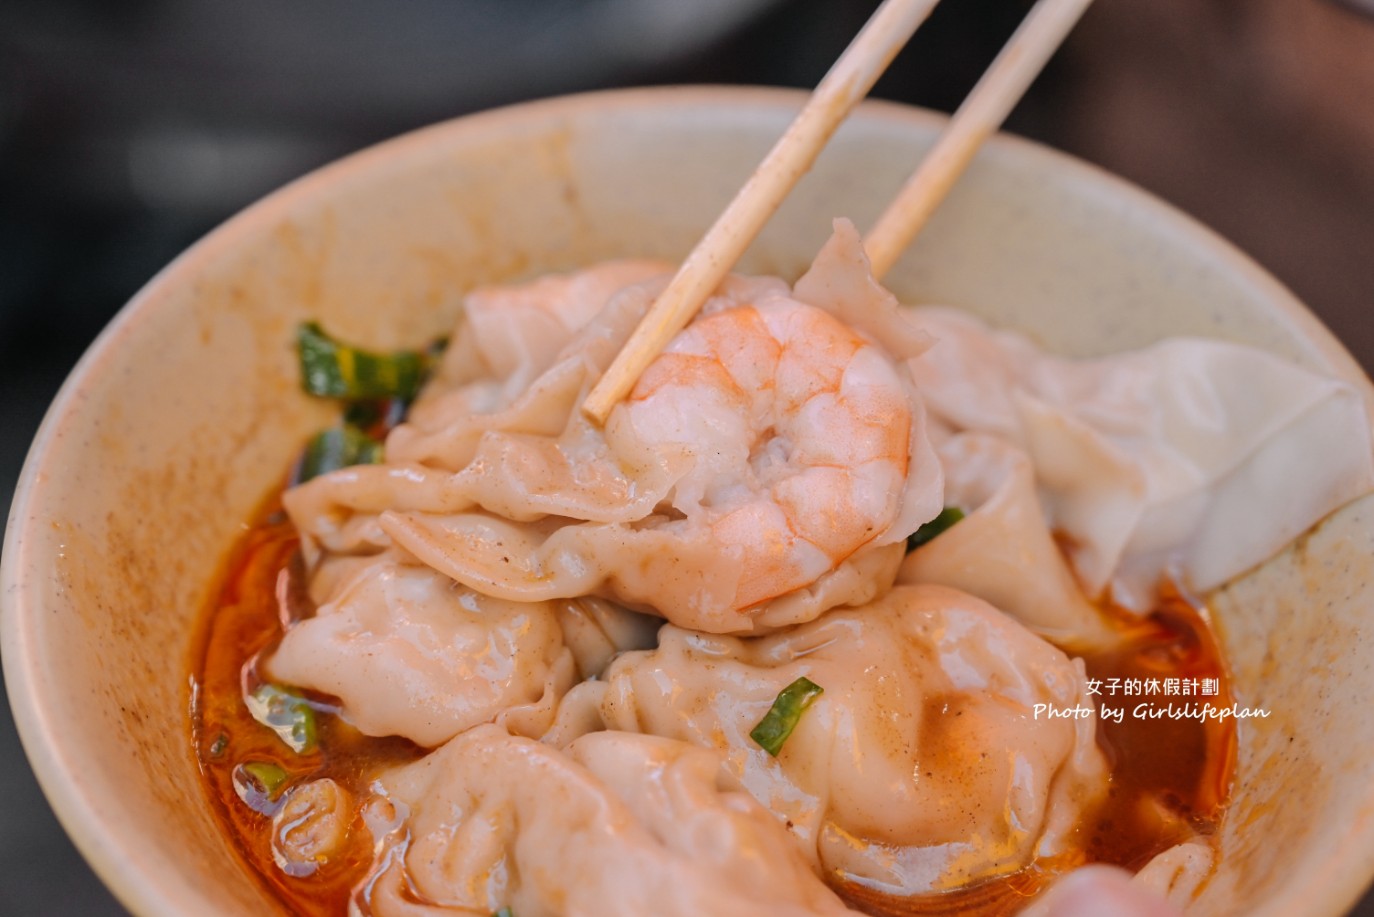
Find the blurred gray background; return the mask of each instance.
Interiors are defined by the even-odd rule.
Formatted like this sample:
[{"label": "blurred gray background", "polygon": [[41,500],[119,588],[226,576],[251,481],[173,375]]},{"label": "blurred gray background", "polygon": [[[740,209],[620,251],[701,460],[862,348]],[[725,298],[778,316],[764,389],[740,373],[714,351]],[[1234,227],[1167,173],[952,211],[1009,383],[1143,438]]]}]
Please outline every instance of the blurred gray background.
[{"label": "blurred gray background", "polygon": [[[134,292],[179,251],[252,200],[326,161],[409,129],[491,106],[559,93],[650,83],[724,82],[812,87],[876,5],[876,0],[411,0],[403,4],[341,0],[119,0],[0,0],[0,501],[8,505],[30,440],[61,381],[90,341]],[[1296,291],[1369,368],[1374,362],[1374,1],[1360,0],[1100,0],[1009,122],[1009,129],[1083,156],[1150,189],[1229,237]],[[72,848],[37,789],[5,706],[0,713],[0,915],[117,915],[123,913]],[[1027,0],[946,0],[878,86],[874,95],[951,111],[1028,8]],[[1368,899],[1354,913],[1374,916]]]}]

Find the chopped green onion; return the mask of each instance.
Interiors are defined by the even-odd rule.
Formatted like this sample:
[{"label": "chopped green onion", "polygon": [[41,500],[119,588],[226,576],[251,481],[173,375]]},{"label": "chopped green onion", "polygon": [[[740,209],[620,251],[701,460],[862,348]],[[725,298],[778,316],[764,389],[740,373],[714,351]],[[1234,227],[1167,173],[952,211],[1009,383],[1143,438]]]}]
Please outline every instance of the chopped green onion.
[{"label": "chopped green onion", "polygon": [[908,552],[925,544],[944,532],[963,519],[965,515],[963,511],[956,507],[945,507],[935,518],[920,526],[908,539]]},{"label": "chopped green onion", "polygon": [[291,477],[291,484],[298,484],[325,473],[354,465],[380,463],[383,459],[383,440],[389,431],[404,420],[410,401],[415,397],[447,343],[443,338],[421,351],[398,351],[384,355],[344,344],[326,334],[317,322],[306,322],[297,328],[298,353],[303,388],[308,394],[344,400],[344,423],[318,433],[309,441]]},{"label": "chopped green onion", "polygon": [[265,793],[269,800],[275,800],[279,795],[289,776],[283,768],[276,764],[268,762],[254,761],[242,765],[242,769],[255,780]]},{"label": "chopped green onion", "polygon": [[398,398],[372,399],[353,401],[346,404],[344,411],[344,425],[375,435],[379,433],[384,436],[386,432],[400,423],[404,418],[407,406],[403,400]]},{"label": "chopped green onion", "polygon": [[349,466],[380,463],[383,459],[383,444],[350,425],[345,425],[324,430],[313,437],[307,444],[293,479],[298,484],[317,476]]},{"label": "chopped green onion", "polygon": [[492,917],[513,917],[513,911],[508,905],[493,913]]},{"label": "chopped green onion", "polygon": [[309,753],[316,748],[316,725],[314,712],[305,699],[298,695],[274,685],[263,684],[245,698],[246,705],[255,720],[273,731],[294,751],[299,754]]},{"label": "chopped green onion", "polygon": [[244,804],[257,813],[271,817],[280,806],[280,797],[290,777],[287,771],[275,763],[264,761],[252,761],[235,765],[230,778],[236,794]]},{"label": "chopped green onion", "polygon": [[415,351],[398,351],[388,354],[381,354],[346,345],[332,338],[316,322],[307,322],[299,326],[297,333],[298,352],[304,390],[310,394],[323,397],[354,399],[379,398],[397,398],[408,402],[414,398],[425,378],[430,360],[427,353]]},{"label": "chopped green onion", "polygon": [[795,728],[804,712],[824,689],[805,677],[800,677],[780,692],[768,712],[750,733],[751,738],[775,758]]}]

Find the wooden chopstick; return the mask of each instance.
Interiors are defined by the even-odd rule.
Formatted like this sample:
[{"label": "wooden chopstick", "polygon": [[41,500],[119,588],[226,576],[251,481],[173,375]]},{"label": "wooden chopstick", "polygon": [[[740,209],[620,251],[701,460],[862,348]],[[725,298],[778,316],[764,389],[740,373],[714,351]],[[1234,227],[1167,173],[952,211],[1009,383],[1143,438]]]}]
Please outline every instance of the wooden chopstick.
[{"label": "wooden chopstick", "polygon": [[1027,16],[953,116],[947,128],[863,240],[874,276],[881,279],[899,258],[953,186],[986,138],[996,131],[1093,0],[1040,0]]},{"label": "wooden chopstick", "polygon": [[585,414],[603,424],[613,405],[625,397],[646,367],[688,322],[717,287],[799,179],[806,173],[839,124],[865,95],[939,0],[885,0],[815,89],[808,103],[686,259],[582,405]]},{"label": "wooden chopstick", "polygon": [[[615,404],[627,395],[645,368],[690,320],[731,269],[798,180],[809,169],[840,123],[863,97],[939,0],[885,0],[817,87],[804,108],[686,259],[582,405],[583,413],[602,424]],[[986,137],[997,129],[1092,0],[1040,0],[960,107],[931,151],[866,237],[865,248],[879,278],[889,269],[952,186]]]}]

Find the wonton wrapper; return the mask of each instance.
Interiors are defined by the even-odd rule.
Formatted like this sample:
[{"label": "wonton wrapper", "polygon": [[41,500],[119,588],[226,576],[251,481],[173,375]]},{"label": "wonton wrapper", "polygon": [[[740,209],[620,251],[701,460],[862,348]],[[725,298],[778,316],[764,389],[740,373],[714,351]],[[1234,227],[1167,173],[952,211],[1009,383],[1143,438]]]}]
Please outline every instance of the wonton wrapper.
[{"label": "wonton wrapper", "polygon": [[565,646],[554,604],[517,604],[482,596],[425,567],[382,561],[367,567],[312,616],[292,625],[265,664],[265,673],[275,681],[338,696],[344,717],[363,733],[376,736],[401,735],[425,747],[438,746],[461,731],[527,705],[553,706],[576,680],[574,659]]},{"label": "wonton wrapper", "polygon": [[1374,487],[1374,460],[1364,402],[1351,385],[1311,374],[1263,351],[1221,340],[1169,339],[1138,351],[1096,359],[1066,360],[1043,354],[1018,335],[994,330],[956,310],[926,307],[907,311],[938,342],[910,366],[933,417],[950,430],[983,432],[1003,438],[1028,452],[1051,526],[1068,537],[1071,561],[1088,595],[1099,596],[1109,587],[1114,601],[1141,611],[1150,608],[1160,576],[1175,573],[1186,588],[1210,590],[1266,559],[1329,512]]},{"label": "wonton wrapper", "polygon": [[364,807],[364,818],[381,850],[370,883],[371,912],[378,917],[434,917],[457,914],[492,914],[504,906],[520,917],[560,917],[569,913],[612,917],[758,917],[834,917],[851,914],[799,857],[781,824],[747,795],[721,786],[717,754],[667,739],[611,732],[588,734],[563,751],[487,726],[471,730],[419,762],[386,774],[374,784],[380,792]]},{"label": "wonton wrapper", "polygon": [[[665,625],[656,650],[624,654],[611,665],[603,681],[579,685],[565,700],[558,724],[545,741],[561,744],[599,720],[606,728],[647,732],[718,750],[730,779],[786,821],[798,848],[822,873],[900,894],[943,891],[1068,851],[1081,816],[1105,791],[1106,765],[1094,740],[1096,720],[1080,662],[1074,661],[977,598],[940,586],[899,587],[865,608],[833,610],[820,619],[776,635],[748,639],[703,635]],[[748,735],[783,689],[803,675],[824,688],[774,759]],[[1083,709],[1077,718],[1049,718],[1036,704]]]},{"label": "wonton wrapper", "polygon": [[550,727],[558,702],[576,680],[595,676],[620,651],[653,645],[657,622],[593,599],[538,603],[516,603],[479,595],[429,568],[380,558],[364,566],[310,617],[294,623],[264,665],[270,679],[339,697],[342,716],[367,736],[400,735],[424,747],[435,747],[476,724],[498,721],[520,734],[539,735]]},{"label": "wonton wrapper", "polygon": [[1099,612],[1083,595],[1050,532],[1035,489],[1034,473],[1027,455],[1002,439],[982,434],[958,434],[937,449],[945,470],[946,504],[963,509],[966,517],[905,557],[896,580],[902,584],[932,583],[949,586],[980,597],[1042,636],[1056,640],[1060,645],[1089,643],[1107,634]]}]

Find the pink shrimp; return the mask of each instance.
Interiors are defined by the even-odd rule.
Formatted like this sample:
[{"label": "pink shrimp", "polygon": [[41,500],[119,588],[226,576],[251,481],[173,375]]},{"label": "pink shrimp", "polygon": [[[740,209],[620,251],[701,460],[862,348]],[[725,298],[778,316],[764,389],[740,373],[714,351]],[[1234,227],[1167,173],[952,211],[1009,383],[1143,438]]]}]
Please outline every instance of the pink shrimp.
[{"label": "pink shrimp", "polygon": [[896,517],[908,470],[913,410],[895,365],[882,351],[822,310],[781,296],[755,304],[726,309],[701,319],[679,335],[643,375],[624,408],[635,437],[659,450],[688,451],[695,459],[693,469],[680,480],[669,500],[690,521],[701,519],[724,550],[742,564],[734,601],[736,608],[752,606],[811,583],[887,530]]}]

